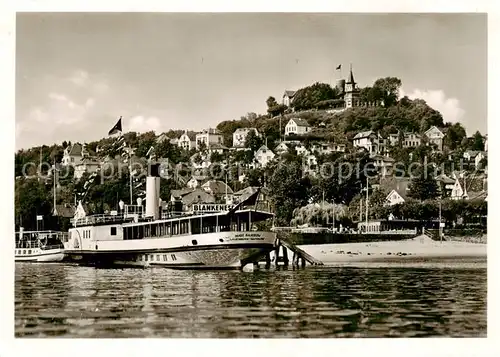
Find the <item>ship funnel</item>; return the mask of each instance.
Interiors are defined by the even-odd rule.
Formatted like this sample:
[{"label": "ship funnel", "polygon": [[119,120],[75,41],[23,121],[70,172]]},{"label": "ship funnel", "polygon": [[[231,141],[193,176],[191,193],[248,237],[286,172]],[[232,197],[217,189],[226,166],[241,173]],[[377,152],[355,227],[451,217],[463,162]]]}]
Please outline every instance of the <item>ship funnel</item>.
[{"label": "ship funnel", "polygon": [[159,219],[159,207],[160,185],[159,164],[155,163],[151,163],[149,166],[149,172],[146,181],[146,209],[145,213],[147,217],[151,217],[155,220]]}]

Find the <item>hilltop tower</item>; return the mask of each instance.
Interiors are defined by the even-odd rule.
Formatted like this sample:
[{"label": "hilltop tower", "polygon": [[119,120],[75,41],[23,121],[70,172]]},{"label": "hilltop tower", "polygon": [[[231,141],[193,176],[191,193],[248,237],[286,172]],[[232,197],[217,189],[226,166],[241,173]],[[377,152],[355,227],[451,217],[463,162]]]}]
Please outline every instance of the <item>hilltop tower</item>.
[{"label": "hilltop tower", "polygon": [[345,106],[346,108],[350,108],[357,105],[357,104],[359,100],[359,87],[358,89],[354,80],[352,69],[352,65],[351,63],[349,76],[346,83],[345,84],[345,92],[344,96]]}]

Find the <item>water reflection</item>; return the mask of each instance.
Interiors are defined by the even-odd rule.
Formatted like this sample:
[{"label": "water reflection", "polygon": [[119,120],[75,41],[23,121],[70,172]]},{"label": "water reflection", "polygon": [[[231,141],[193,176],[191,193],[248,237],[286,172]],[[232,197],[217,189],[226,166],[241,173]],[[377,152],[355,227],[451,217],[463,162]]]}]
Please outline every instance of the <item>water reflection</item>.
[{"label": "water reflection", "polygon": [[486,268],[465,269],[377,268],[330,268],[297,270],[260,271],[245,273],[237,271],[176,271],[159,268],[149,270],[135,269],[98,269],[61,265],[16,264],[15,297],[16,336],[133,337],[314,337],[451,336],[486,336]]}]

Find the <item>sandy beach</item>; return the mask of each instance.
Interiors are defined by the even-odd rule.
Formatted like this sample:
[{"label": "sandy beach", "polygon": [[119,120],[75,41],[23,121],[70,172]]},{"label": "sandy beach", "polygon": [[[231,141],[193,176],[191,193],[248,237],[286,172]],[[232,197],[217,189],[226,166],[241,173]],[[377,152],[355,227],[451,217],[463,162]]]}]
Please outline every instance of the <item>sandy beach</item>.
[{"label": "sandy beach", "polygon": [[426,236],[420,236],[415,238],[400,241],[382,242],[373,242],[313,245],[302,245],[298,246],[310,255],[326,264],[366,262],[391,262],[433,260],[444,260],[448,261],[461,260],[486,260],[487,254],[487,244],[459,242],[455,241],[434,241],[430,238]]}]

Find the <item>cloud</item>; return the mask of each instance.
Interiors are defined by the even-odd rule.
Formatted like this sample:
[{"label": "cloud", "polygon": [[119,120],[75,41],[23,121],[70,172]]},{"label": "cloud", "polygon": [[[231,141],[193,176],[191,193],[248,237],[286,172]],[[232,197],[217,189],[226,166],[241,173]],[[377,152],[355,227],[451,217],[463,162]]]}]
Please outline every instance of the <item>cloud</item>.
[{"label": "cloud", "polygon": [[83,70],[75,70],[77,71],[73,72],[69,78],[69,81],[78,86],[85,86],[87,83],[89,79],[89,73]]},{"label": "cloud", "polygon": [[129,120],[130,123],[128,128],[124,128],[124,131],[130,131],[143,132],[152,131],[159,132],[161,127],[161,123],[159,118],[153,116],[149,117],[139,116],[135,116]]},{"label": "cloud", "polygon": [[23,106],[18,112],[16,119],[16,148],[29,147],[43,143],[57,142],[59,138],[75,140],[79,140],[82,134],[94,130],[100,124],[95,122],[95,118],[101,116],[109,110],[110,88],[107,79],[80,69],[62,77],[47,76],[47,86],[41,87],[39,91],[47,93],[42,99]]},{"label": "cloud", "polygon": [[465,114],[465,110],[461,106],[460,101],[456,98],[447,98],[443,90],[427,90],[415,89],[410,94],[401,89],[400,92],[400,97],[407,96],[411,99],[424,99],[428,105],[441,113],[445,122],[453,122],[451,123],[461,122]]}]

